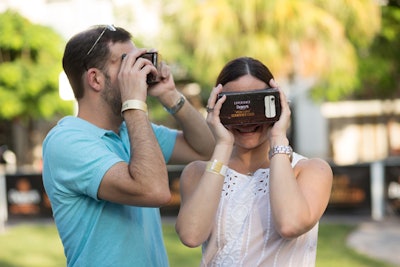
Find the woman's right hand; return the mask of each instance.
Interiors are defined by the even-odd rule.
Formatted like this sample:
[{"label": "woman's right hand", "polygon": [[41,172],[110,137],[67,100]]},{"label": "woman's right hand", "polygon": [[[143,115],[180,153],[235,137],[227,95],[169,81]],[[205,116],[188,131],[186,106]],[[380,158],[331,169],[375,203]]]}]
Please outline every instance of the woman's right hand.
[{"label": "woman's right hand", "polygon": [[206,120],[213,134],[217,144],[222,143],[233,145],[234,139],[233,135],[221,122],[219,117],[221,108],[227,96],[224,96],[217,100],[218,95],[222,90],[222,86],[220,83],[218,86],[214,87],[212,91],[208,100],[207,109],[207,116]]}]

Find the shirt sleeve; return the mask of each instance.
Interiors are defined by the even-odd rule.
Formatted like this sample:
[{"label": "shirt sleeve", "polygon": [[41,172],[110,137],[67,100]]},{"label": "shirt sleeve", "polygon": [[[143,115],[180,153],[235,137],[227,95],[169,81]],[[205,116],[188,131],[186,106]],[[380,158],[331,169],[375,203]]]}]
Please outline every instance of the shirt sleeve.
[{"label": "shirt sleeve", "polygon": [[152,124],[153,130],[160,146],[166,163],[168,163],[170,159],[173,152],[176,141],[178,131],[161,125]]},{"label": "shirt sleeve", "polygon": [[[172,129],[165,126],[159,125],[152,123],[151,125],[156,138],[162,151],[165,162],[168,163],[172,155],[176,141],[178,131],[176,129]],[[128,132],[125,122],[121,126],[120,130],[120,134],[125,146],[125,149],[129,151],[130,143],[129,139]]]},{"label": "shirt sleeve", "polygon": [[87,195],[98,200],[97,194],[100,183],[107,170],[117,162],[123,161],[123,159],[109,149],[99,136],[88,134],[78,130],[74,131],[65,131],[67,132],[58,131],[58,133],[48,137],[44,144],[44,153],[43,157],[44,165],[43,174],[47,177],[51,177],[51,182],[55,184],[52,188],[56,188],[58,194],[62,194],[66,196],[81,195]]}]

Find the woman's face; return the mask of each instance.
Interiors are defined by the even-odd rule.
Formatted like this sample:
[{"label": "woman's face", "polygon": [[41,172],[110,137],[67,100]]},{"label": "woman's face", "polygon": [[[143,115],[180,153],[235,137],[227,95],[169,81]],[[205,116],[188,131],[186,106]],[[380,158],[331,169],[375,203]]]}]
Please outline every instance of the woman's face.
[{"label": "woman's face", "polygon": [[[247,149],[251,149],[256,147],[263,143],[267,140],[267,136],[268,130],[273,124],[253,124],[240,126],[242,125],[229,126],[228,128],[234,136],[235,140],[235,145]],[[264,82],[250,75],[246,75],[239,78],[239,79],[226,83],[223,87],[223,92],[239,92],[267,88],[271,87]]]}]

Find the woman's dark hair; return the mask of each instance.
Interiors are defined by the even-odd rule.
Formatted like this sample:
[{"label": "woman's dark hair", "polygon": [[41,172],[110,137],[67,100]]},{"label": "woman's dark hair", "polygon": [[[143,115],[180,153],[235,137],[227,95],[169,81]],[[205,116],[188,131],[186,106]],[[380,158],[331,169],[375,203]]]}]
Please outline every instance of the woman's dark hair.
[{"label": "woman's dark hair", "polygon": [[[74,93],[76,99],[79,99],[83,97],[84,93],[82,78],[84,72],[93,67],[103,70],[110,54],[108,43],[125,42],[131,40],[132,37],[130,33],[123,29],[115,26],[115,31],[109,29],[104,25],[99,25],[77,34],[70,39],[66,45],[62,62],[64,70],[68,78]],[[100,39],[96,42],[100,35]]]},{"label": "woman's dark hair", "polygon": [[260,61],[250,57],[239,57],[229,62],[224,66],[216,80],[216,85],[220,84],[224,85],[229,82],[233,81],[241,77],[246,75],[250,75],[264,82],[268,85],[270,80],[273,79],[273,76],[269,69]]}]

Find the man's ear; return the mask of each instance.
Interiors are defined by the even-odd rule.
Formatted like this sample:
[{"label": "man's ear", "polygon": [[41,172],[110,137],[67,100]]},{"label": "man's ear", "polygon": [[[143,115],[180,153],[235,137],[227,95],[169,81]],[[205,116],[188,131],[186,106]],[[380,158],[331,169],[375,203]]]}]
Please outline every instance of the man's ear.
[{"label": "man's ear", "polygon": [[104,84],[104,76],[101,71],[95,68],[90,68],[86,73],[86,78],[88,83],[90,87],[91,88],[96,91],[100,91],[102,88]]}]

